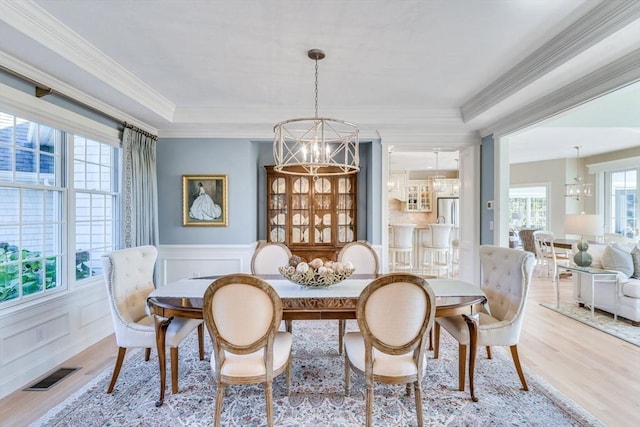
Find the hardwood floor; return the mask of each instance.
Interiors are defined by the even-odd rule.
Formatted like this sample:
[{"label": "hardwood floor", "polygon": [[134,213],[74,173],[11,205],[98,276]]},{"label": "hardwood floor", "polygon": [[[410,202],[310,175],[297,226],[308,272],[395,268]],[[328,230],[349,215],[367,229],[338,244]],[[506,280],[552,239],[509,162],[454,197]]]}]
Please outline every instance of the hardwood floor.
[{"label": "hardwood floor", "polygon": [[[535,279],[530,292],[526,317],[519,346],[520,357],[523,364],[537,373],[568,397],[578,403],[608,426],[640,426],[640,348],[540,306],[540,302],[555,302],[555,286],[548,278]],[[29,425],[92,379],[104,369],[112,369],[116,351],[114,337],[109,337],[66,362],[61,366],[81,368],[48,391],[18,391],[0,400],[0,425],[5,427]],[[561,281],[562,299],[568,301],[571,297],[571,279]],[[484,351],[480,349],[479,358],[485,357]]]}]

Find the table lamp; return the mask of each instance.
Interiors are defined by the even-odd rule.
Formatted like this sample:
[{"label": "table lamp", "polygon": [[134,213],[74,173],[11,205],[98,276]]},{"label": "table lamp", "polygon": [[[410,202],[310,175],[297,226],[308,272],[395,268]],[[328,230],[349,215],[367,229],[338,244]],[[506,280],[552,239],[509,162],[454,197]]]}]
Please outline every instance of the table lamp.
[{"label": "table lamp", "polygon": [[565,222],[565,233],[570,234],[581,235],[580,239],[577,245],[578,252],[574,256],[574,261],[576,265],[583,267],[587,267],[591,265],[592,261],[592,256],[587,252],[589,247],[588,243],[584,236],[590,235],[595,236],[602,234],[602,219],[600,215],[580,213],[582,214],[572,214],[566,215]]}]

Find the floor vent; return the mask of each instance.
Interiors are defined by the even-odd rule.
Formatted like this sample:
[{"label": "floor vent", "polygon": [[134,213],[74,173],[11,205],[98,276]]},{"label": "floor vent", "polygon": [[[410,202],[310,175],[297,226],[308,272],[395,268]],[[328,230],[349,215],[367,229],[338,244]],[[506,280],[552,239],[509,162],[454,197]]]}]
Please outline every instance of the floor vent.
[{"label": "floor vent", "polygon": [[27,391],[45,391],[49,389],[80,368],[61,368],[23,390]]}]

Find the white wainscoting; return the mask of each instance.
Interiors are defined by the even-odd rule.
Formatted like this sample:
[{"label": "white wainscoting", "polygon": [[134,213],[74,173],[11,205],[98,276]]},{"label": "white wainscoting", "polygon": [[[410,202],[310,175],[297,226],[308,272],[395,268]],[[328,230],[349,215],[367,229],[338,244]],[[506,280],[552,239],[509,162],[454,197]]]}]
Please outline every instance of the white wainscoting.
[{"label": "white wainscoting", "polygon": [[5,396],[34,382],[70,358],[113,333],[113,329],[105,284],[101,279],[91,283],[77,286],[73,291],[61,294],[39,303],[28,306],[22,309],[8,310],[0,316],[0,399]]},{"label": "white wainscoting", "polygon": [[251,273],[251,260],[257,243],[242,245],[160,245],[156,270],[158,286],[163,286],[171,282],[188,277],[199,277],[239,273]]}]

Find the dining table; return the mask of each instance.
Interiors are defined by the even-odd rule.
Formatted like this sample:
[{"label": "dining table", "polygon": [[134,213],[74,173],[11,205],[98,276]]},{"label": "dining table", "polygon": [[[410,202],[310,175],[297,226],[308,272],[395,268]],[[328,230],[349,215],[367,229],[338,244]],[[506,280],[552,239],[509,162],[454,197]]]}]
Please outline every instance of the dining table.
[{"label": "dining table", "polygon": [[[327,319],[342,320],[356,319],[356,309],[360,293],[377,275],[354,275],[345,280],[327,287],[312,287],[302,286],[285,279],[280,275],[254,275],[266,281],[276,290],[282,301],[283,310],[282,319],[289,323],[294,320],[323,320]],[[197,278],[186,278],[169,283],[154,290],[147,298],[147,305],[154,317],[156,340],[160,372],[160,397],[155,403],[158,407],[163,404],[166,385],[166,365],[165,342],[167,328],[174,317],[197,319],[203,319],[203,296],[208,287],[218,276]],[[434,292],[436,299],[436,317],[463,316],[468,326],[470,335],[469,362],[468,373],[471,399],[475,402],[479,401],[474,390],[474,374],[477,345],[477,315],[487,300],[485,294],[478,286],[457,279],[438,278],[426,280]]]}]

